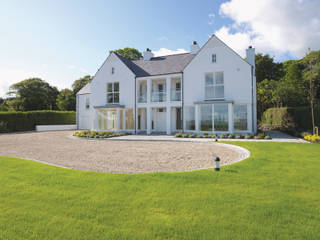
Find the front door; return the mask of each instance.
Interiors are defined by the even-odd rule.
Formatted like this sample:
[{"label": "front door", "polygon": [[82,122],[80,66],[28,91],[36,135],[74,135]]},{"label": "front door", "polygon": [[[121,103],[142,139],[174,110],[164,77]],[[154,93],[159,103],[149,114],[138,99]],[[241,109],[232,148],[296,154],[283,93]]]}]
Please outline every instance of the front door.
[{"label": "front door", "polygon": [[182,128],[182,117],[180,116],[182,116],[181,112],[182,114],[181,108],[176,108],[176,128],[177,130],[181,130]]}]

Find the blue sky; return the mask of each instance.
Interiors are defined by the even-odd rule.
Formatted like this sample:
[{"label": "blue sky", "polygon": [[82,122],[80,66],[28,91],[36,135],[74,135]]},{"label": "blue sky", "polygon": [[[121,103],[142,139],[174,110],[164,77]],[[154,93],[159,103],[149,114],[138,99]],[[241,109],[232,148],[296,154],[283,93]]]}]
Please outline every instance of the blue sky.
[{"label": "blue sky", "polygon": [[[253,19],[248,19],[240,13],[249,9],[242,5],[242,12],[238,13],[239,0],[223,1],[171,1],[167,0],[159,1],[152,0],[126,1],[87,1],[71,0],[65,1],[57,0],[53,1],[45,0],[8,0],[1,2],[0,21],[0,96],[4,96],[11,84],[29,77],[39,77],[60,88],[70,88],[73,81],[78,78],[87,74],[93,75],[107,56],[110,50],[126,47],[134,47],[142,51],[147,47],[160,54],[188,51],[193,40],[197,40],[201,46],[207,41],[209,35],[216,34],[242,55],[249,44],[253,44],[259,52],[269,53],[278,60],[301,57],[298,52],[303,50],[294,47],[282,49],[278,49],[272,39],[255,39],[256,35],[262,35],[254,25],[255,22],[262,22],[268,26],[267,20],[257,17]],[[317,33],[318,28],[317,15],[309,21],[314,21],[314,27]],[[264,6],[255,6],[256,12],[263,11]],[[279,44],[285,45],[285,40],[275,37]],[[250,0],[245,0],[243,5],[250,4]],[[288,6],[283,6],[283,11],[288,11]],[[313,35],[309,41],[313,44]],[[304,41],[300,41],[300,45],[304,45]],[[306,6],[311,9],[315,6]],[[314,48],[320,47],[316,44]],[[287,26],[287,22],[282,23]]]}]

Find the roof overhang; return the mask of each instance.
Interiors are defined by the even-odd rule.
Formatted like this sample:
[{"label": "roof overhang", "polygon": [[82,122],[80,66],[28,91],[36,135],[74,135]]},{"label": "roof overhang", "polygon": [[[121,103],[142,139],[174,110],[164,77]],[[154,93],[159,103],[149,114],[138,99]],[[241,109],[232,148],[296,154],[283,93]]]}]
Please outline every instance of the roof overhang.
[{"label": "roof overhang", "polygon": [[196,104],[200,104],[198,105],[209,104],[219,104],[228,103],[232,103],[233,105],[234,101],[230,100],[206,100],[204,101],[197,101],[193,103]]},{"label": "roof overhang", "polygon": [[99,106],[94,106],[95,109],[108,108],[125,108],[125,105],[117,104],[105,104],[107,105]]}]

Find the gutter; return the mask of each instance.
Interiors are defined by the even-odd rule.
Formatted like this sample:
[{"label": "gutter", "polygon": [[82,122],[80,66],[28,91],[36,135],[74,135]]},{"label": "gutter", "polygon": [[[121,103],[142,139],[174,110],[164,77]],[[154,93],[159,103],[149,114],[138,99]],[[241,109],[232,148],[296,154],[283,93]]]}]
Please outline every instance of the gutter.
[{"label": "gutter", "polygon": [[253,74],[254,69],[252,65],[251,66],[251,73],[252,83],[251,81],[252,87],[251,85],[252,90],[251,95],[252,93],[251,98],[251,109],[252,107],[251,111],[252,115],[251,113],[252,117],[252,130],[255,134],[254,125],[254,102],[253,104],[254,98],[253,99],[254,95],[254,88],[253,83],[254,79]]},{"label": "gutter", "polygon": [[181,115],[182,125],[182,133],[184,130],[184,72],[182,72],[182,83],[181,94],[182,104],[181,113],[182,117]]},{"label": "gutter", "polygon": [[135,127],[135,136],[137,133],[137,118],[138,120],[137,115],[137,109],[136,98],[137,96],[136,97],[137,93],[136,89],[137,91],[136,87],[137,89],[137,83],[136,85],[137,81],[137,77],[135,75],[135,116],[134,114],[135,122],[134,120],[135,124],[134,123]]}]

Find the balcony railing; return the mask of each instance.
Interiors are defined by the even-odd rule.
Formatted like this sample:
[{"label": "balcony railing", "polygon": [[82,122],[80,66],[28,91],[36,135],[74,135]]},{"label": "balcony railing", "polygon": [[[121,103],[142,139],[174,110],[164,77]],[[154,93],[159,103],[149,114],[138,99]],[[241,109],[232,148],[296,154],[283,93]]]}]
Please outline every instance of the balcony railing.
[{"label": "balcony railing", "polygon": [[138,95],[138,102],[141,103],[146,103],[147,101],[147,93],[145,92],[139,92]]},{"label": "balcony railing", "polygon": [[181,101],[181,90],[171,90],[171,99],[169,100],[174,101]]},{"label": "balcony railing", "polygon": [[166,92],[164,91],[159,92],[153,91],[151,94],[151,101],[154,102],[165,102],[166,100]]}]

